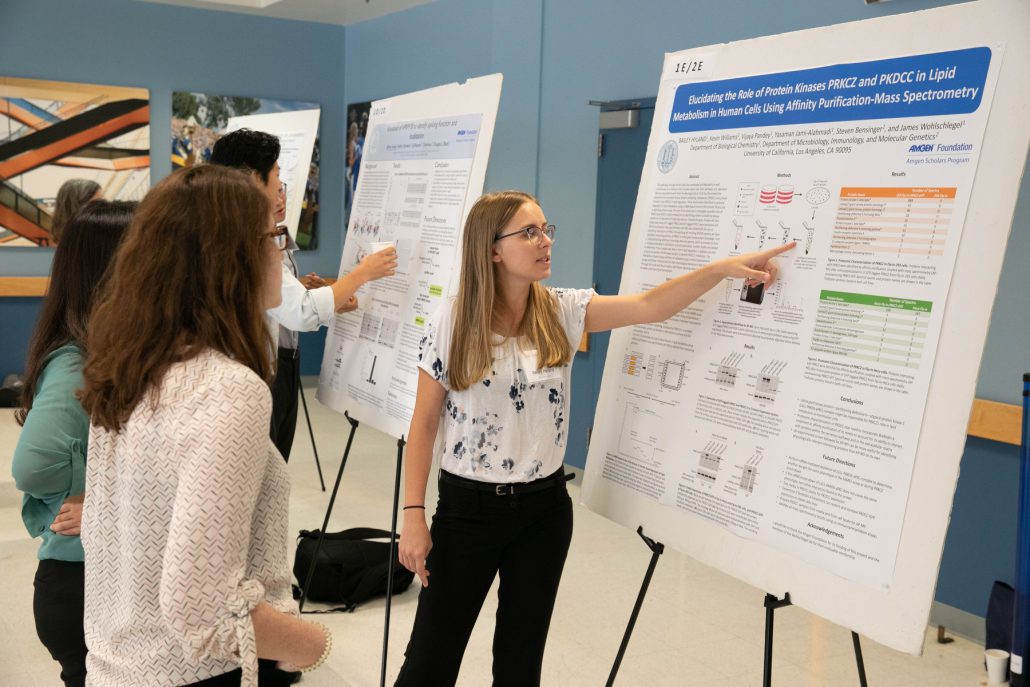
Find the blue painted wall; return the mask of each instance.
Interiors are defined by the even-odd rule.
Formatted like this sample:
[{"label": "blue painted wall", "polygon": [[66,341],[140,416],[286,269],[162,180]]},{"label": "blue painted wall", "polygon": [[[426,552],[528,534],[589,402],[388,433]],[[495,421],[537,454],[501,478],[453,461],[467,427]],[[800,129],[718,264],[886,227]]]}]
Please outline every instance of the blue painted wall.
[{"label": "blue painted wall", "polygon": [[[346,102],[378,99],[497,72],[504,73],[503,89],[486,182],[486,190],[513,188],[534,191],[538,162],[542,36],[543,0],[439,0],[401,13],[347,27],[345,82]],[[440,45],[441,35],[447,42],[446,48]]]},{"label": "blue painted wall", "polygon": [[[167,133],[171,91],[182,89],[307,100],[323,104],[324,187],[320,250],[300,257],[302,270],[336,273],[342,240],[340,197],[329,190],[342,186],[344,104],[379,98],[499,71],[506,75],[486,188],[519,188],[536,192],[561,233],[554,261],[555,284],[590,286],[595,212],[597,112],[587,101],[654,96],[664,52],[690,47],[946,5],[955,0],[918,0],[867,6],[858,1],[795,0],[789,4],[733,0],[690,4],[679,0],[442,0],[344,29],[161,6],[126,0],[95,0],[91,3],[50,0],[4,0],[0,16],[0,73],[15,76],[145,86],[151,89],[155,179],[167,172]],[[1017,448],[970,439],[964,457],[938,590],[939,601],[982,615],[992,579],[1011,579],[1016,503],[1014,491],[1018,460]],[[977,396],[1019,404],[1020,374],[1030,368],[1030,323],[1024,304],[1030,278],[1021,267],[1030,257],[1030,192],[1025,182],[994,310]],[[0,299],[0,372],[25,353],[17,342],[28,336],[35,309],[27,299]],[[38,251],[27,260],[0,250],[0,275],[44,275],[50,266],[47,251]],[[303,336],[304,373],[316,373],[325,333]],[[95,49],[97,45],[121,45],[126,53]],[[590,394],[576,388],[574,397],[585,400]]]}]

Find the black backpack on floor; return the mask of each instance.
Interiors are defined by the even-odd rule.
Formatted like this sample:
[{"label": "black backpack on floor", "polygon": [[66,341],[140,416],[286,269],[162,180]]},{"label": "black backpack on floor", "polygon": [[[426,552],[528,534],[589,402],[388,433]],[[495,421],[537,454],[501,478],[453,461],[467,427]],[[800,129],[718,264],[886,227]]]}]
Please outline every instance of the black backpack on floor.
[{"label": "black backpack on floor", "polygon": [[[342,605],[330,611],[351,612],[365,600],[386,595],[389,553],[391,532],[370,528],[352,528],[339,532],[325,534],[319,553],[318,561],[305,600]],[[293,571],[298,584],[303,585],[306,581],[321,531],[300,530]],[[393,575],[393,594],[402,593],[412,584],[414,574],[395,560]],[[294,585],[294,597],[299,598],[301,590]]]}]

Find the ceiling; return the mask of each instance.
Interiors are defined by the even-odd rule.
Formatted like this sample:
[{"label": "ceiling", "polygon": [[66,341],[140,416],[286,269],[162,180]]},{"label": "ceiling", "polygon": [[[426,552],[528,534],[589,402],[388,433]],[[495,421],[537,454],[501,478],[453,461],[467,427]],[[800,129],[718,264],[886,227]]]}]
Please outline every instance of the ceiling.
[{"label": "ceiling", "polygon": [[298,20],[340,25],[348,25],[389,14],[402,11],[411,7],[431,2],[433,0],[138,0],[140,1],[228,12],[236,12],[273,18]]}]

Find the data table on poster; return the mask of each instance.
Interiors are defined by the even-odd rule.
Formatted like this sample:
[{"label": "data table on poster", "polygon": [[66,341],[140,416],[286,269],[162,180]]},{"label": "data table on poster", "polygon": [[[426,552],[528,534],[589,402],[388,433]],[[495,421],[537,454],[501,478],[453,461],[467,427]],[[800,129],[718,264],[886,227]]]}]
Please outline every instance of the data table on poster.
[{"label": "data table on poster", "polygon": [[823,290],[821,295],[812,342],[812,350],[860,360],[918,369],[923,355],[932,303],[926,301]]},{"label": "data table on poster", "polygon": [[846,187],[841,189],[831,249],[837,252],[937,257],[943,255],[948,231],[952,221],[952,213],[956,192],[956,188],[860,188]]}]

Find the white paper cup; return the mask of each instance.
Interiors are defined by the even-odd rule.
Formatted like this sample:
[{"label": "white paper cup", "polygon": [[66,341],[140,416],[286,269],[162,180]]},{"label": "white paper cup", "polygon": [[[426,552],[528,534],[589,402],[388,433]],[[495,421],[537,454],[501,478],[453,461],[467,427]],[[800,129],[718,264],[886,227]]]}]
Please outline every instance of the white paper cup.
[{"label": "white paper cup", "polygon": [[1007,678],[1010,652],[998,649],[987,649],[985,653],[988,675],[988,684],[1006,684]]},{"label": "white paper cup", "polygon": [[374,253],[396,246],[394,241],[385,241],[383,242],[373,242],[371,245],[371,252]]}]

